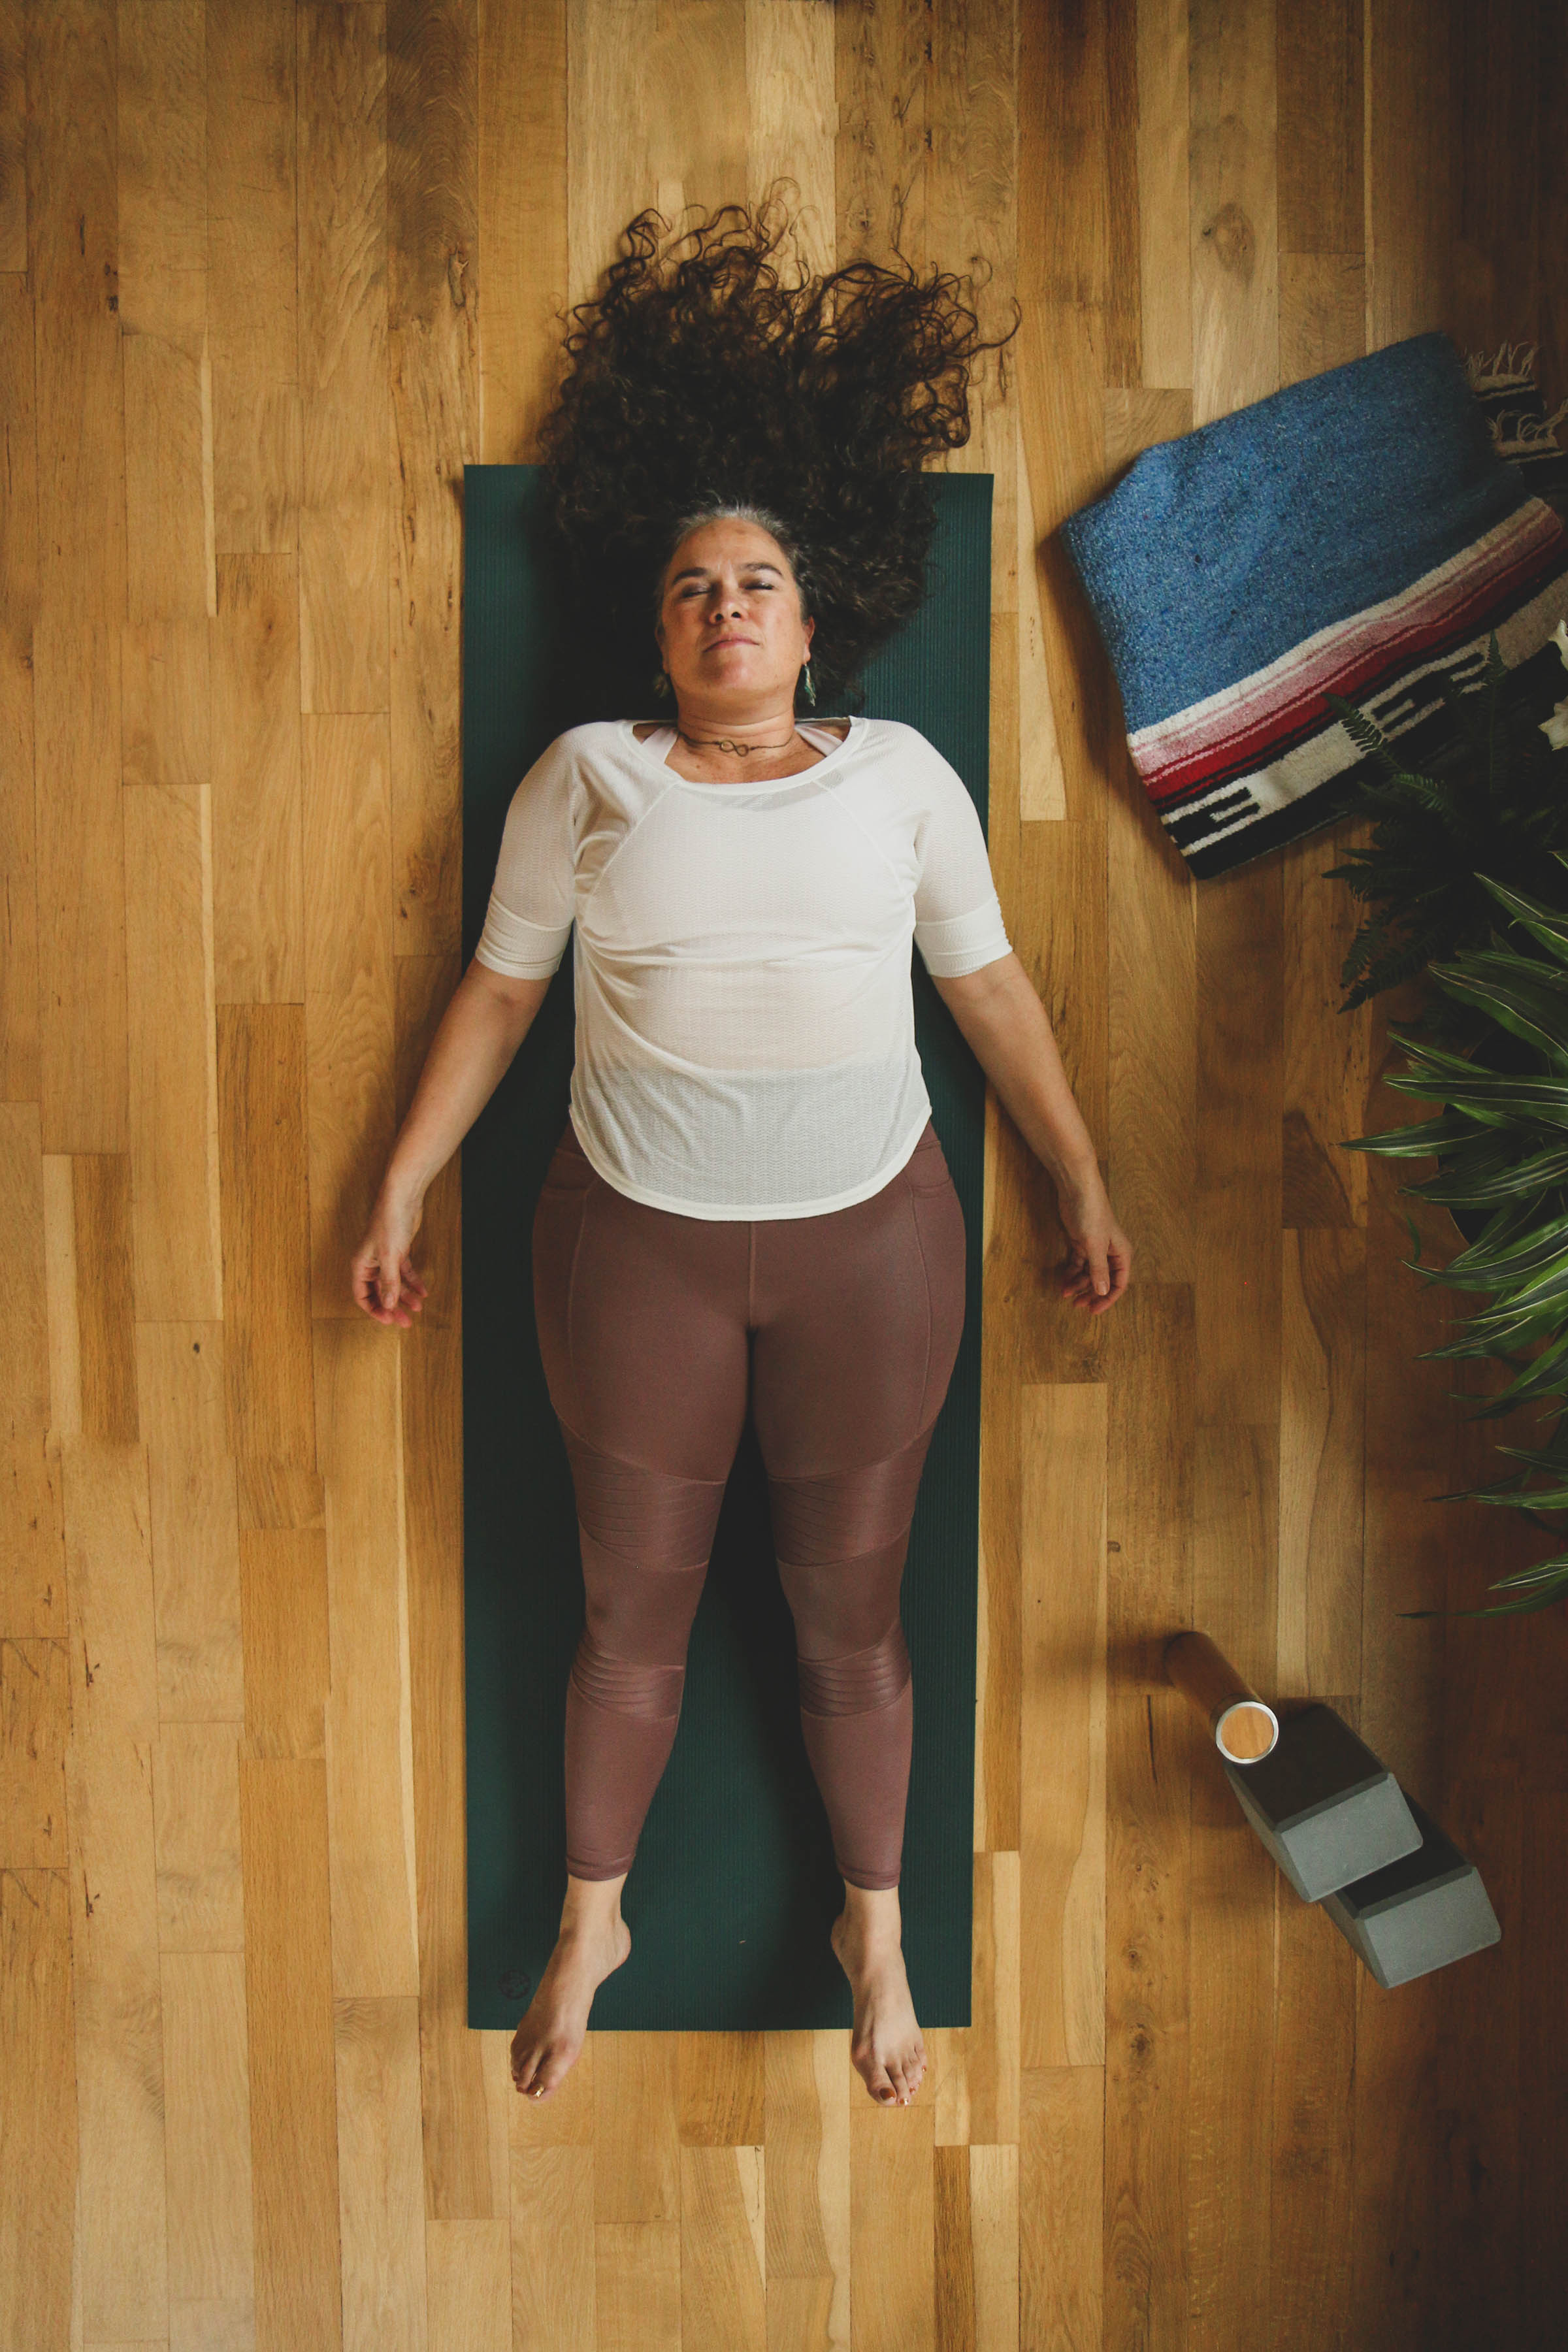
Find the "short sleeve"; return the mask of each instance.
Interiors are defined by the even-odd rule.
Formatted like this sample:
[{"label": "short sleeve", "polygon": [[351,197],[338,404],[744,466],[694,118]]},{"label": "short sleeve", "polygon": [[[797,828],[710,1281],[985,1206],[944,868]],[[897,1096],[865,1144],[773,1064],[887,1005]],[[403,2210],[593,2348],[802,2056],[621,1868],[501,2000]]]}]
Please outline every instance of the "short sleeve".
[{"label": "short sleeve", "polygon": [[977,809],[957,772],[927,742],[921,772],[925,807],[916,837],[921,869],[915,891],[915,942],[931,976],[958,977],[973,971],[1011,952]]},{"label": "short sleeve", "polygon": [[552,974],[564,953],[574,913],[574,864],[571,818],[572,754],[564,737],[556,738],[524,775],[509,805],[483,930],[474,958],[489,969],[509,977],[537,978]]}]

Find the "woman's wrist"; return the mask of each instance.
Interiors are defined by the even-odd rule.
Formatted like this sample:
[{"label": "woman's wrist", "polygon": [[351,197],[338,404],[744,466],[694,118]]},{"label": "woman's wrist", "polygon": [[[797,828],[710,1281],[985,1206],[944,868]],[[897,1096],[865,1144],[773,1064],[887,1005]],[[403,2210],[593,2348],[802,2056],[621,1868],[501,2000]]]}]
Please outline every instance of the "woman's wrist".
[{"label": "woman's wrist", "polygon": [[1100,1186],[1103,1181],[1097,1155],[1091,1146],[1075,1154],[1047,1161],[1047,1169],[1058,1190],[1079,1194]]},{"label": "woman's wrist", "polygon": [[417,1222],[431,1176],[435,1171],[422,1172],[399,1162],[395,1150],[384,1175],[378,1195],[376,1210]]}]

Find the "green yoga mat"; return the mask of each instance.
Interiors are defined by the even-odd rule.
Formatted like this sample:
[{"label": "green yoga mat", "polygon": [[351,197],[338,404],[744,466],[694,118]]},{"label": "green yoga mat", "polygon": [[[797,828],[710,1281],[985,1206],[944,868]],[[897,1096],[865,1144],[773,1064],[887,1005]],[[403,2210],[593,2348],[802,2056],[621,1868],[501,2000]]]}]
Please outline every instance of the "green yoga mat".
[{"label": "green yoga mat", "polygon": [[[549,1159],[565,1124],[574,1044],[571,945],[527,1039],[462,1149],[468,1889],[470,2026],[511,2029],[526,2006],[554,1944],[565,1887],[563,1757],[565,1688],[585,1612],[572,1480],[537,1350],[530,1267],[531,1216]],[[678,1733],[622,1895],[633,1954],[595,1994],[593,2028],[650,2031],[849,2027],[852,1998],[826,1932],[844,1902],[824,1809],[801,1739],[793,1626],[772,1551],[765,1477],[749,1417],[728,1486],[691,1641]],[[900,1885],[905,1963],[922,2026],[970,2024],[984,1076],[911,950],[917,1038],[934,1117],[967,1223],[968,1305],[958,1361],[927,1458],[910,1545],[900,1607],[914,1676],[913,1748]],[[543,474],[532,466],[465,467],[464,688],[464,961],[478,943],[510,796],[546,743],[567,727],[606,716],[651,717],[653,653],[639,646],[613,708],[586,708],[555,623],[559,607],[536,535]],[[934,474],[939,518],[921,609],[867,671],[864,709],[918,726],[963,777],[986,823],[992,477]]]}]

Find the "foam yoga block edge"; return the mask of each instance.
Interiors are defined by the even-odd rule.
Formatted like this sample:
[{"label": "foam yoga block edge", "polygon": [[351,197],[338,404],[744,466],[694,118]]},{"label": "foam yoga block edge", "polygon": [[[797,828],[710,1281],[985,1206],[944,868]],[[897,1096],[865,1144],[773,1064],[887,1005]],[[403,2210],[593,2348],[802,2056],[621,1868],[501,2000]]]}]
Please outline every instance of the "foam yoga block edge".
[{"label": "foam yoga block edge", "polygon": [[1245,1813],[1297,1894],[1312,1903],[1420,1848],[1421,1834],[1394,1778],[1335,1711],[1320,1703],[1284,1717],[1273,1752],[1253,1763],[1241,1766],[1221,1758],[1223,1769]]},{"label": "foam yoga block edge", "polygon": [[1477,1868],[1405,1791],[1405,1801],[1421,1834],[1419,1850],[1327,1896],[1322,1906],[1382,1987],[1391,1989],[1500,1941],[1500,1927]]}]

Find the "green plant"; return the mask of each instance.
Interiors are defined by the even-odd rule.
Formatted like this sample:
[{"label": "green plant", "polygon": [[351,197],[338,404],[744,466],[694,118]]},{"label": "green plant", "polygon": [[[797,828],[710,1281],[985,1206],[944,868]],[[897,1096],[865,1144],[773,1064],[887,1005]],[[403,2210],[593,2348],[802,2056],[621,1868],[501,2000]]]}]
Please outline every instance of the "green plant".
[{"label": "green plant", "polygon": [[[1340,696],[1323,697],[1360,750],[1373,759],[1387,781],[1367,782],[1343,814],[1375,816],[1371,843],[1323,875],[1342,879],[1369,908],[1341,969],[1347,1012],[1384,989],[1423,973],[1438,959],[1487,947],[1499,921],[1477,868],[1485,863],[1509,889],[1539,887],[1546,856],[1568,846],[1568,798],[1553,752],[1561,739],[1560,721],[1541,722],[1538,695],[1503,664],[1494,631],[1479,685],[1461,688],[1443,673],[1436,680],[1453,721],[1450,738],[1422,772],[1405,767],[1376,724]],[[1468,1000],[1453,1004],[1430,997],[1422,1013],[1425,1034],[1458,1048],[1476,1043],[1486,1023]],[[1510,923],[1503,935],[1522,949],[1527,941]],[[1568,640],[1560,624],[1558,646],[1568,662]]]},{"label": "green plant", "polygon": [[[1517,1375],[1508,1386],[1480,1402],[1471,1418],[1500,1417],[1528,1402],[1559,1399],[1555,1427],[1539,1448],[1499,1447],[1524,1467],[1493,1486],[1431,1498],[1482,1502],[1521,1510],[1559,1546],[1550,1557],[1504,1577],[1489,1589],[1514,1596],[1488,1609],[1460,1612],[1483,1616],[1542,1609],[1568,1593],[1568,1528],[1545,1515],[1568,1511],[1568,914],[1483,874],[1475,877],[1519,929],[1547,950],[1543,959],[1506,945],[1460,949],[1454,964],[1432,964],[1430,976],[1448,996],[1532,1048],[1540,1067],[1523,1072],[1493,1068],[1483,1060],[1484,1044],[1468,1056],[1392,1025],[1389,1034],[1405,1048],[1412,1066],[1384,1080],[1394,1089],[1444,1105],[1444,1113],[1414,1125],[1347,1140],[1342,1147],[1398,1157],[1442,1156],[1437,1175],[1400,1189],[1435,1202],[1490,1211],[1480,1234],[1442,1270],[1420,1265],[1420,1238],[1407,1218],[1416,1257],[1404,1262],[1426,1280],[1492,1297],[1490,1306],[1467,1318],[1464,1337],[1423,1354],[1431,1359],[1490,1356],[1507,1363]],[[1568,877],[1568,855],[1552,852]],[[1529,1487],[1531,1475],[1544,1476],[1545,1486]]]}]

